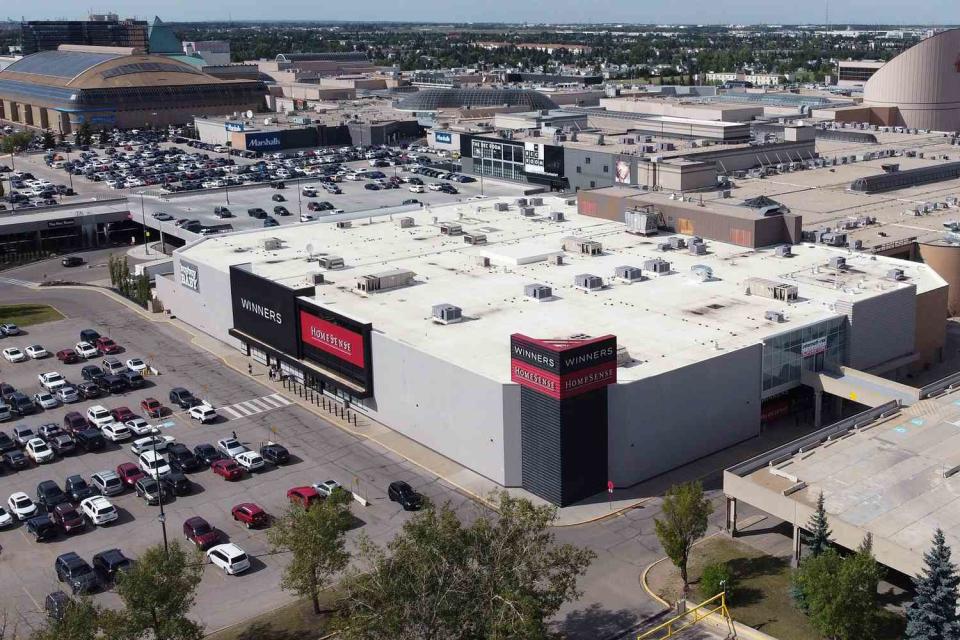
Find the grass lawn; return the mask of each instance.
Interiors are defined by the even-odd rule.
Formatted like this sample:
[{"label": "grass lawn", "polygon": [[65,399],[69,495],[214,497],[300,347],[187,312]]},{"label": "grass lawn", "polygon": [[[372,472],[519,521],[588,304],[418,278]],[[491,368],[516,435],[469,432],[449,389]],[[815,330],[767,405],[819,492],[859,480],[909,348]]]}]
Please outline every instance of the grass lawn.
[{"label": "grass lawn", "polygon": [[63,319],[63,315],[55,309],[47,305],[39,304],[15,304],[13,305],[0,305],[0,323],[11,323],[22,327],[47,322]]},{"label": "grass lawn", "polygon": [[[314,615],[311,603],[307,600],[299,600],[293,603],[280,607],[240,625],[236,625],[207,636],[205,640],[317,640],[329,633],[329,615]],[[321,602],[322,608],[326,604]]]},{"label": "grass lawn", "polygon": [[[704,565],[716,562],[727,563],[736,580],[736,587],[728,603],[735,620],[782,640],[820,640],[820,637],[810,625],[805,615],[794,606],[790,594],[790,581],[791,569],[787,559],[766,555],[755,549],[724,536],[714,536],[694,548],[689,569],[692,591],[691,600],[698,602],[706,599],[699,591],[698,584]],[[651,589],[669,602],[677,601],[683,588],[678,572],[669,561],[663,561],[648,573],[648,582]],[[902,618],[884,611],[883,630],[877,640],[893,640],[902,636]]]}]

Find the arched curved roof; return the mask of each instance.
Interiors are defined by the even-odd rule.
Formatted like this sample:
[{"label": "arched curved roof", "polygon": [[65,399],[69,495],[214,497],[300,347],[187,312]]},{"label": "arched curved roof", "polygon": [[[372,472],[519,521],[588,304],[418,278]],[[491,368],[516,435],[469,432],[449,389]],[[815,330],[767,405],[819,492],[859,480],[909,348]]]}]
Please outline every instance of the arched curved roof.
[{"label": "arched curved roof", "polygon": [[501,105],[527,107],[531,110],[544,110],[557,109],[558,105],[547,96],[534,90],[522,89],[464,88],[436,88],[422,90],[405,97],[396,105],[396,109],[411,111],[433,111],[443,108],[451,108],[472,107],[477,108],[503,106]]},{"label": "arched curved roof", "polygon": [[897,123],[908,127],[952,131],[960,130],[960,29],[951,29],[937,34],[922,41],[898,55],[877,70],[864,86],[864,103],[878,107],[897,107],[902,121]]},{"label": "arched curved roof", "polygon": [[119,54],[70,51],[48,50],[29,55],[15,61],[4,69],[4,73],[17,73],[35,75],[57,80],[69,80],[98,64],[120,57]]}]

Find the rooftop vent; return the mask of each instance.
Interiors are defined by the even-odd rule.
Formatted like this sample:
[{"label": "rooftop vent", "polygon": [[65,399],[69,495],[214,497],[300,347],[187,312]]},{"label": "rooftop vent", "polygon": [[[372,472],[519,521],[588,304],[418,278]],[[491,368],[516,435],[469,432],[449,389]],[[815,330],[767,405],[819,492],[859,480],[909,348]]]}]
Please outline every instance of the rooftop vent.
[{"label": "rooftop vent", "polygon": [[415,272],[398,269],[379,273],[361,276],[357,281],[356,286],[358,290],[369,293],[377,291],[384,291],[409,285],[414,281]]},{"label": "rooftop vent", "polygon": [[268,251],[273,250],[277,250],[282,248],[282,242],[279,238],[273,237],[269,237],[263,239],[261,244],[263,249]]},{"label": "rooftop vent", "polygon": [[485,244],[487,243],[487,238],[485,234],[481,233],[468,233],[463,236],[466,244],[476,245]]},{"label": "rooftop vent", "polygon": [[528,205],[528,201],[527,198],[518,198],[515,200],[515,204],[519,207],[524,207]]},{"label": "rooftop vent", "polygon": [[337,222],[336,223],[336,228],[340,229],[344,229],[351,228],[352,226],[352,222],[350,221],[339,221]]},{"label": "rooftop vent", "polygon": [[527,297],[539,300],[548,299],[552,297],[552,288],[546,285],[537,283],[533,284],[525,285],[524,289],[524,293]]},{"label": "rooftop vent", "polygon": [[842,256],[834,256],[829,259],[828,264],[829,268],[841,271],[847,269],[846,258]]},{"label": "rooftop vent", "polygon": [[631,283],[643,280],[642,270],[640,268],[632,266],[619,266],[615,268],[615,277],[619,280],[627,283]]},{"label": "rooftop vent", "polygon": [[463,232],[462,227],[459,223],[447,222],[440,224],[440,231],[441,235],[447,235],[452,236],[461,235]]},{"label": "rooftop vent", "polygon": [[548,263],[554,265],[564,265],[564,256],[561,254],[552,254],[548,259]]},{"label": "rooftop vent", "polygon": [[646,260],[643,265],[643,270],[660,275],[664,275],[669,273],[671,269],[671,263],[660,258],[653,258],[655,259]]},{"label": "rooftop vent", "polygon": [[323,284],[325,281],[324,274],[320,272],[313,272],[311,279],[313,284],[316,285]]},{"label": "rooftop vent", "polygon": [[576,237],[567,237],[563,239],[563,250],[571,252],[594,256],[602,254],[602,244],[599,242]]},{"label": "rooftop vent", "polygon": [[399,218],[398,223],[400,228],[409,228],[414,226],[414,219],[408,216],[404,216]]},{"label": "rooftop vent", "polygon": [[478,266],[485,267],[490,267],[490,258],[487,256],[475,256],[475,261]]},{"label": "rooftop vent", "polygon": [[595,291],[603,288],[603,280],[598,276],[590,274],[580,274],[575,276],[574,283],[576,288],[586,291]]},{"label": "rooftop vent", "polygon": [[509,204],[504,202],[498,202],[494,204],[494,210],[499,212],[508,211],[509,209]]},{"label": "rooftop vent", "polygon": [[702,282],[706,282],[713,279],[713,271],[711,267],[701,264],[696,264],[691,267],[691,274],[697,279]]},{"label": "rooftop vent", "polygon": [[746,294],[751,295],[755,295],[772,299],[790,302],[798,300],[798,289],[796,285],[774,281],[763,278],[748,278],[746,282]]},{"label": "rooftop vent", "polygon": [[781,245],[776,247],[775,252],[775,256],[782,258],[793,257],[791,245]]},{"label": "rooftop vent", "polygon": [[534,207],[530,206],[523,206],[525,207],[520,207],[520,211],[521,215],[527,217],[531,217],[535,215],[535,211]]},{"label": "rooftop vent", "polygon": [[672,249],[681,249],[686,247],[686,241],[682,238],[677,236],[673,236],[668,239],[668,243],[669,243]]},{"label": "rooftop vent", "polygon": [[539,197],[535,197],[530,199],[530,205],[533,206],[542,206],[543,204],[543,199]]},{"label": "rooftop vent", "polygon": [[561,222],[565,220],[565,217],[562,211],[553,211],[549,213],[549,220],[556,222]]},{"label": "rooftop vent", "polygon": [[447,303],[432,305],[432,318],[433,322],[446,325],[456,323],[462,321],[462,310],[460,307]]},{"label": "rooftop vent", "polygon": [[905,274],[903,269],[897,268],[893,268],[888,271],[886,275],[888,279],[897,281],[901,281],[905,279]]},{"label": "rooftop vent", "polygon": [[693,255],[706,255],[707,251],[707,246],[704,242],[700,241],[689,244],[689,253]]},{"label": "rooftop vent", "polygon": [[328,255],[326,256],[322,256],[318,258],[318,264],[322,267],[329,270],[340,269],[344,268],[345,264],[343,258],[335,255]]},{"label": "rooftop vent", "polygon": [[782,323],[786,321],[785,315],[781,311],[777,310],[767,310],[765,313],[765,319],[773,322]]}]

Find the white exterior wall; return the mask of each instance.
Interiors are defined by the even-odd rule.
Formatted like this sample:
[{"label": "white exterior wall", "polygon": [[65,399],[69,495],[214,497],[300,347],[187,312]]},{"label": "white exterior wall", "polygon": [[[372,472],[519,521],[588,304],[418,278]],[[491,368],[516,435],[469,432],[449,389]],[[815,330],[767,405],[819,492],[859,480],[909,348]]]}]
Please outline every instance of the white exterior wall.
[{"label": "white exterior wall", "polygon": [[172,275],[156,277],[156,297],[163,303],[163,308],[184,322],[227,344],[239,348],[239,341],[228,334],[229,329],[233,327],[233,320],[229,272],[214,269],[200,262],[187,260],[188,263],[197,267],[198,275],[198,292],[181,284],[180,254],[174,252],[174,271]]},{"label": "white exterior wall", "polygon": [[[365,404],[371,416],[398,432],[504,486],[515,486],[520,484],[520,432],[519,387],[490,379],[429,355],[377,332],[374,325],[372,345],[374,400]],[[509,366],[509,360],[505,360],[505,368]]]},{"label": "white exterior wall", "polygon": [[611,480],[618,486],[630,486],[730,446],[759,434],[761,405],[761,345],[757,344],[629,384],[616,384],[608,387],[608,466]]}]

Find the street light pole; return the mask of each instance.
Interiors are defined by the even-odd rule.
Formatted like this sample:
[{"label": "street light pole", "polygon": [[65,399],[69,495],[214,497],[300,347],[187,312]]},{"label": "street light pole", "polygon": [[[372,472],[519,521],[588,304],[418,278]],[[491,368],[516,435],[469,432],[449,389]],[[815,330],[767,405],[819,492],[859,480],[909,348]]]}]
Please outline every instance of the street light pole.
[{"label": "street light pole", "polygon": [[[163,485],[158,473],[156,478],[157,480],[159,491],[159,503],[160,513],[158,519],[161,525],[164,550],[165,556],[168,552],[168,541],[165,523],[165,513],[163,503]],[[153,439],[153,446],[154,458],[157,459],[156,438]]]},{"label": "street light pole", "polygon": [[140,195],[141,207],[142,222],[144,238],[144,242],[145,254],[149,256],[150,255],[149,248],[148,239],[149,231],[146,224],[145,217],[144,199],[144,195],[141,191]]},{"label": "street light pole", "polygon": [[300,182],[302,178],[298,177],[297,180],[298,205],[298,214],[302,220],[302,195]]}]

